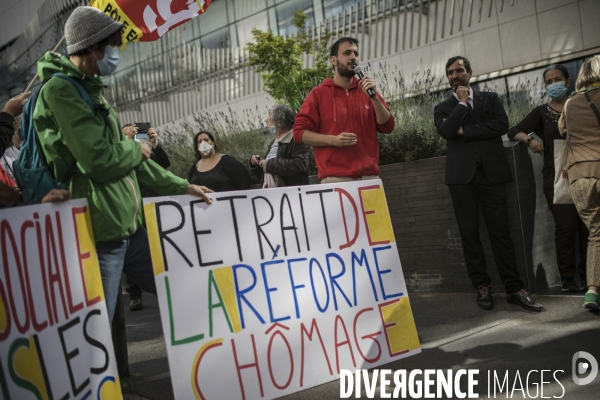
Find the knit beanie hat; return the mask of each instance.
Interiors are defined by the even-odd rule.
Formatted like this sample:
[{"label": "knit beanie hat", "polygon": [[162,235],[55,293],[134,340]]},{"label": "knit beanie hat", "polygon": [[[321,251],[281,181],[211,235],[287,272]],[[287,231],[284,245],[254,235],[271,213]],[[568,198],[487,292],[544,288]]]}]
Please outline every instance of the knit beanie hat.
[{"label": "knit beanie hat", "polygon": [[65,25],[65,37],[67,45],[67,52],[70,55],[87,48],[107,38],[116,32],[123,28],[123,24],[114,20],[113,18],[96,8],[88,6],[80,6],[74,10],[68,19]]}]

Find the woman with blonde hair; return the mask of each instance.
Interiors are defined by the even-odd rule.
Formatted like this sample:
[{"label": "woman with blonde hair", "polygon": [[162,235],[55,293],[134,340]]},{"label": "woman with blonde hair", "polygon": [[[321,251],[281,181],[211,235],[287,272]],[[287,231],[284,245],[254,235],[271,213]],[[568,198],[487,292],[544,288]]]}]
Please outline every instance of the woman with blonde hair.
[{"label": "woman with blonde hair", "polygon": [[598,288],[600,284],[600,113],[595,104],[600,105],[600,62],[600,56],[595,56],[583,64],[576,81],[577,93],[566,103],[559,122],[560,133],[564,135],[568,132],[569,148],[567,159],[567,168],[570,188],[574,203],[580,216],[589,230],[587,258],[587,278],[588,290],[584,299],[584,307],[596,311],[600,306]]}]

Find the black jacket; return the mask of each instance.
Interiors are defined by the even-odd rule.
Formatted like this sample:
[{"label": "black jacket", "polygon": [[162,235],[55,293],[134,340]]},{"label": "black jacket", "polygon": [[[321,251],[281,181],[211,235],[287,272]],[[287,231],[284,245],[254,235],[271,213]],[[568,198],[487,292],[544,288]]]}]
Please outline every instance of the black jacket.
[{"label": "black jacket", "polygon": [[[501,136],[508,132],[508,118],[501,101],[497,94],[492,92],[473,92],[473,110],[460,104],[458,100],[453,96],[436,106],[434,110],[434,120],[439,134],[447,140],[446,175],[445,181],[446,185],[457,184],[468,184],[472,179],[480,161],[488,179],[494,183],[507,182],[512,179]],[[462,126],[465,135],[457,135],[457,131]]]},{"label": "black jacket", "polygon": [[[250,170],[259,177],[262,185],[264,172],[272,174],[276,183],[277,187],[281,187],[305,185],[309,184],[308,174],[309,168],[310,148],[306,145],[296,143],[293,139],[292,129],[286,135],[281,138],[278,145],[277,157],[266,161],[265,170],[249,163]],[[275,143],[275,138],[268,145],[264,158],[266,158],[272,145]]]},{"label": "black jacket", "polygon": [[167,154],[161,144],[157,144],[156,148],[153,148],[151,154],[150,158],[163,168],[167,169],[171,164],[170,160]]},{"label": "black jacket", "polygon": [[[167,154],[159,142],[156,148],[151,148],[151,154],[150,158],[160,166],[166,170],[171,164],[170,160]],[[140,185],[141,194],[143,198],[150,197],[154,197],[159,196],[157,193],[141,184]]]}]

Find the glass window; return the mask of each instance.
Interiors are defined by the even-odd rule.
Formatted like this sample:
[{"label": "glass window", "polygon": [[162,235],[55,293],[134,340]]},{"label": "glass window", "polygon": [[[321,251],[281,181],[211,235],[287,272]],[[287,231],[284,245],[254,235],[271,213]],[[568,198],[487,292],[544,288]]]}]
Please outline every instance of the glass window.
[{"label": "glass window", "polygon": [[245,47],[247,43],[251,42],[253,41],[253,37],[251,32],[253,28],[258,29],[262,31],[268,31],[269,27],[268,20],[268,16],[266,11],[265,11],[250,17],[246,18],[242,20],[237,23],[237,31],[238,35],[239,47]]},{"label": "glass window", "polygon": [[119,70],[123,70],[127,68],[136,64],[135,56],[134,49],[133,51],[134,46],[130,46],[131,48],[126,47],[125,51],[121,52],[120,55]]},{"label": "glass window", "polygon": [[201,43],[204,48],[226,48],[231,47],[230,32],[229,28],[227,27],[201,37]]},{"label": "glass window", "polygon": [[520,104],[532,106],[539,104],[545,96],[545,86],[543,82],[542,74],[545,67],[513,75],[507,77],[508,89],[511,103],[516,102]]},{"label": "glass window", "polygon": [[344,10],[347,10],[348,14],[351,10],[352,7],[355,12],[358,6],[362,10],[364,0],[360,1],[352,0],[323,0],[323,4],[324,14],[325,19],[329,19],[332,17],[337,17],[338,14],[343,15]]},{"label": "glass window", "polygon": [[233,2],[235,5],[235,14],[237,19],[239,20],[252,15],[258,12],[265,10],[267,4],[266,0],[234,0]]},{"label": "glass window", "polygon": [[[155,42],[139,42],[132,45],[129,45],[137,52],[137,56],[138,54],[140,58],[135,61],[138,62],[148,59],[151,56],[154,45],[155,46]],[[156,43],[159,43],[158,40]]]},{"label": "glass window", "polygon": [[508,106],[506,85],[506,81],[504,77],[492,79],[481,82],[472,83],[471,86],[474,91],[485,92],[494,92],[498,94],[505,108],[509,107]]},{"label": "glass window", "polygon": [[171,32],[180,35],[181,39],[186,42],[190,42],[198,36],[198,34],[195,30],[194,24],[188,22],[181,25]]},{"label": "glass window", "polygon": [[[358,8],[358,19],[362,20],[364,13],[363,9],[364,3],[371,0],[362,0],[358,1],[354,0],[323,0],[324,16],[325,20],[328,21],[332,18],[337,22],[338,15],[343,16],[344,10],[346,10],[346,24],[350,23],[351,19],[349,18],[354,18]],[[373,3],[373,12],[375,12],[375,3]],[[349,14],[352,13],[352,16]]]},{"label": "glass window", "polygon": [[[396,9],[398,5],[400,2],[400,0],[378,0],[379,6],[378,10],[380,13],[391,10],[392,8]],[[411,0],[405,0],[400,4],[404,4],[408,3],[413,1]]]},{"label": "glass window", "polygon": [[227,1],[213,1],[210,5],[206,13],[194,18],[194,22],[200,29],[200,33],[203,35],[212,32],[225,26],[229,23],[227,9]]},{"label": "glass window", "polygon": [[575,90],[575,82],[578,74],[584,61],[584,59],[580,59],[578,60],[571,61],[565,62],[560,64],[567,68],[569,74],[569,78],[571,82],[569,89],[570,92]]},{"label": "glass window", "polygon": [[294,13],[298,10],[303,10],[308,16],[306,23],[306,27],[312,27],[314,24],[314,12],[312,0],[290,0],[276,7],[277,13],[279,35],[288,35],[296,33],[297,29],[294,25]]}]

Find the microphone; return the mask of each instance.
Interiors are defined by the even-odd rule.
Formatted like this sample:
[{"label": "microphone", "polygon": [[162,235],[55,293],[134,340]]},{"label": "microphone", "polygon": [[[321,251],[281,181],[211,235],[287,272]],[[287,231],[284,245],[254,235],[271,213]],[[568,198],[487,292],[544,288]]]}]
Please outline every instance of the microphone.
[{"label": "microphone", "polygon": [[[364,72],[361,66],[356,66],[354,70],[360,81],[361,80],[366,77],[365,76]],[[375,92],[372,88],[368,88],[370,89],[367,89],[367,93],[369,96],[369,97],[373,98],[376,96]]]}]

